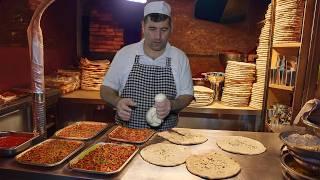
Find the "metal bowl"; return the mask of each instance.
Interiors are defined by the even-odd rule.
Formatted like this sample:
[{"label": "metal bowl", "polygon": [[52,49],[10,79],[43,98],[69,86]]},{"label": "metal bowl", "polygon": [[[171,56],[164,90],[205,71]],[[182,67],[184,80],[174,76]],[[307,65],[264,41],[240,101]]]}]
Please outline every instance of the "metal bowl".
[{"label": "metal bowl", "polygon": [[301,168],[300,164],[295,161],[293,157],[293,156],[288,153],[286,153],[281,156],[281,165],[284,172],[283,174],[288,175],[286,176],[294,179],[305,180],[319,180],[320,178],[320,176],[304,169],[302,168]]},{"label": "metal bowl", "polygon": [[320,137],[320,127],[314,123],[310,121],[308,120],[310,119],[302,119],[302,121],[306,126],[307,124],[307,127],[308,131],[312,132],[314,134],[319,137]]},{"label": "metal bowl", "polygon": [[319,148],[318,150],[310,148],[307,146],[301,146],[294,144],[296,143],[289,142],[287,141],[287,137],[293,134],[299,134],[301,135],[310,134],[309,132],[305,131],[287,131],[280,133],[279,138],[280,136],[280,138],[290,151],[292,151],[300,157],[306,158],[309,159],[314,159],[320,161],[320,152]]},{"label": "metal bowl", "polygon": [[306,169],[314,172],[319,175],[320,175],[320,161],[315,159],[313,159],[302,157],[298,155],[292,151],[288,151],[292,156],[296,162],[300,164],[302,167]]}]

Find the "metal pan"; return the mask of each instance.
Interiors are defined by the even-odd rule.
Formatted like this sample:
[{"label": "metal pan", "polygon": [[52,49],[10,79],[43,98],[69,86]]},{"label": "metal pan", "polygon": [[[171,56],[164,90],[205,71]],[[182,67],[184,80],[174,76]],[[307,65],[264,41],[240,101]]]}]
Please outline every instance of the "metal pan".
[{"label": "metal pan", "polygon": [[1,148],[0,146],[0,156],[5,156],[5,157],[9,156],[13,156],[23,151],[32,145],[36,143],[36,142],[39,138],[39,135],[34,134],[29,132],[20,132],[6,131],[2,131],[4,132],[0,132],[0,139],[1,137],[12,136],[30,136],[30,139],[19,145],[14,147],[8,148]]},{"label": "metal pan", "polygon": [[[100,142],[88,148],[82,152],[69,162],[69,167],[73,170],[81,172],[91,173],[98,174],[105,174],[103,175],[114,174],[120,172],[129,162],[135,155],[138,151],[140,149],[136,146],[131,144],[127,144],[109,143]],[[73,167],[76,163],[87,155],[94,150],[100,146],[106,145],[107,144],[108,144],[120,146],[131,146],[136,148],[136,149],[131,155],[121,166],[121,167],[114,171],[106,172],[91,170],[84,169],[78,168]]]},{"label": "metal pan", "polygon": [[292,151],[296,154],[301,157],[315,159],[320,160],[320,150],[311,149],[306,146],[298,146],[293,143],[287,141],[287,137],[293,134],[298,134],[302,135],[309,134],[308,132],[304,131],[288,131],[284,132],[281,132],[279,136],[280,138],[287,147],[288,149]]},{"label": "metal pan", "polygon": [[121,128],[123,126],[118,126],[112,130],[108,135],[108,138],[111,140],[123,142],[132,143],[140,144],[144,143],[150,139],[155,133],[155,131],[151,131],[151,133],[142,140],[140,141],[132,141],[127,139],[112,137],[111,135]]},{"label": "metal pan", "polygon": [[[88,140],[92,139],[102,132],[102,131],[106,129],[108,125],[107,123],[98,122],[86,121],[79,121],[81,122],[77,122],[67,126],[62,129],[61,129],[54,134],[55,136],[56,137],[65,139],[80,140]],[[60,135],[63,131],[65,131],[69,128],[76,127],[74,126],[85,125],[83,124],[97,125],[101,125],[105,127],[103,128],[102,129],[98,131],[90,137],[64,137]]]},{"label": "metal pan", "polygon": [[[16,156],[15,159],[18,163],[30,165],[40,166],[45,167],[51,167],[56,166],[62,163],[73,155],[77,152],[82,148],[84,147],[85,143],[81,141],[72,140],[58,139],[48,139],[44,141],[29,149]],[[78,147],[59,161],[51,164],[49,163],[41,163],[25,162],[18,159],[20,158],[26,154],[28,152],[32,150],[37,147],[42,146],[43,146],[44,143],[50,142],[52,141],[57,141],[74,142],[79,143],[79,147]]]},{"label": "metal pan", "polygon": [[320,178],[320,176],[312,173],[301,168],[299,164],[295,161],[291,155],[287,153],[285,153],[285,154],[281,156],[281,165],[284,172],[285,170],[286,175],[293,178],[293,179],[306,180],[319,180]]},{"label": "metal pan", "polygon": [[289,154],[291,154],[295,161],[298,163],[304,168],[311,171],[316,172],[319,174],[320,174],[320,165],[319,163],[320,161],[318,161],[314,159],[310,159],[302,157],[299,156],[292,151],[289,151]]},{"label": "metal pan", "polygon": [[308,119],[303,119],[303,120],[302,122],[307,125],[307,128],[311,130],[316,136],[320,137],[320,127],[316,124],[313,122],[312,122]]}]

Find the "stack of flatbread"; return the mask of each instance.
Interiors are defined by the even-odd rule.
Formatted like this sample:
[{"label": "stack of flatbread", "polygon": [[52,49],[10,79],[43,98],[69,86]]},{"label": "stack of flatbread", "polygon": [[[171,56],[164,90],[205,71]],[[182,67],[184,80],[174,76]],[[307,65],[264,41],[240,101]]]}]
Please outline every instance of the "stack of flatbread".
[{"label": "stack of flatbread", "polygon": [[186,159],[191,155],[191,151],[186,147],[173,144],[159,143],[155,144],[153,144],[146,147],[140,151],[140,154],[143,159],[148,162],[155,165],[162,166],[170,167],[171,166],[176,166],[185,163]]},{"label": "stack of flatbread", "polygon": [[80,71],[70,70],[59,69],[56,75],[45,76],[45,86],[48,87],[60,89],[63,94],[74,91],[74,90],[79,89],[80,85]]},{"label": "stack of flatbread", "polygon": [[193,155],[189,157],[186,161],[186,166],[189,171],[193,174],[204,178],[211,179],[222,179],[226,178],[231,177],[239,173],[241,169],[239,164],[237,162],[230,158],[222,154],[220,154],[215,152],[211,152],[209,153],[198,155]]},{"label": "stack of flatbread", "polygon": [[264,145],[258,141],[250,138],[239,136],[230,136],[228,137],[224,137],[224,138],[217,141],[217,145],[223,150],[224,150],[228,152],[239,154],[251,155],[260,154],[266,151],[266,149]]},{"label": "stack of flatbread", "polygon": [[189,107],[193,107],[206,106],[212,104],[214,99],[213,100],[214,93],[215,92],[211,89],[204,86],[194,86],[194,94],[195,100],[194,100],[190,103]]},{"label": "stack of flatbread", "polygon": [[225,86],[223,92],[222,98],[222,102],[227,105],[240,107],[243,106],[248,106],[250,97],[251,95],[252,84],[255,79],[256,65],[251,63],[238,62],[234,61],[228,61],[228,63],[225,72]]},{"label": "stack of flatbread", "polygon": [[0,93],[0,104],[6,103],[14,100],[18,97],[17,94],[14,93],[9,91],[4,92]]},{"label": "stack of flatbread", "polygon": [[172,143],[182,145],[189,145],[200,144],[206,142],[208,139],[204,136],[200,134],[197,134],[193,133],[188,129],[177,128],[173,128],[172,130],[165,131],[158,133],[159,136],[167,140]]},{"label": "stack of flatbread", "polygon": [[249,106],[258,109],[262,109],[264,94],[264,89],[266,70],[267,69],[268,55],[270,51],[269,48],[270,35],[271,19],[271,9],[272,7],[270,3],[267,10],[267,11],[265,15],[264,25],[261,30],[261,32],[259,38],[259,43],[257,49],[257,53],[258,57],[256,60],[256,83],[253,84],[251,98]]},{"label": "stack of flatbread", "polygon": [[81,89],[88,90],[99,90],[106,72],[107,72],[108,68],[109,68],[110,62],[109,60],[99,60],[91,61],[86,58],[81,58],[80,65],[81,71],[82,69],[81,82]]},{"label": "stack of flatbread", "polygon": [[249,106],[257,109],[262,109],[264,93],[264,83],[260,82],[256,82],[258,83],[253,83],[252,92],[251,98]]},{"label": "stack of flatbread", "polygon": [[273,42],[274,44],[281,43],[300,42],[302,25],[303,20],[304,10],[305,0],[282,0],[276,2],[275,14],[275,18],[274,35]]}]

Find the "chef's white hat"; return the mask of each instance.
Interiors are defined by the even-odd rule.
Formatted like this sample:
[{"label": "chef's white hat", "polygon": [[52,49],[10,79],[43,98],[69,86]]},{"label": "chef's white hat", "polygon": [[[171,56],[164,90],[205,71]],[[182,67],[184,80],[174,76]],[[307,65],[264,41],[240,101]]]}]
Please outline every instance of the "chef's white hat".
[{"label": "chef's white hat", "polygon": [[163,1],[154,1],[149,3],[145,6],[144,11],[144,16],[149,15],[147,14],[155,13],[164,14],[170,16],[171,16],[171,8],[169,4]]}]

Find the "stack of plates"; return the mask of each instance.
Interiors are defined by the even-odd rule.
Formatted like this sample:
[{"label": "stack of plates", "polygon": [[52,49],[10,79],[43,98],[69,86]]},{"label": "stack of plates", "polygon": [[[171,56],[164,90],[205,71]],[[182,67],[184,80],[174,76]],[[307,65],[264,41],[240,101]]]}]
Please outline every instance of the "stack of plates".
[{"label": "stack of plates", "polygon": [[252,84],[255,79],[256,66],[255,64],[239,62],[232,61],[228,61],[228,62],[225,73],[225,86],[223,92],[222,99],[221,101],[226,104],[232,106],[237,106],[239,107],[244,106],[248,106],[249,101],[251,94]]},{"label": "stack of plates", "polygon": [[280,0],[282,1],[277,1],[276,6],[275,18],[274,35],[274,44],[281,43],[300,42],[302,25],[304,10],[305,0]]},{"label": "stack of plates", "polygon": [[262,109],[263,101],[264,88],[266,71],[267,67],[267,63],[269,51],[269,45],[270,37],[269,39],[270,34],[271,20],[271,4],[269,4],[267,12],[265,15],[265,22],[263,27],[262,28],[261,33],[259,39],[259,44],[257,48],[257,53],[258,57],[256,60],[256,69],[257,81],[253,85],[251,99],[249,106],[254,108],[261,109]]},{"label": "stack of plates", "polygon": [[86,58],[82,58],[80,62],[80,67],[82,71],[81,80],[81,89],[88,90],[100,90],[100,87],[103,81],[103,79],[107,70],[108,70],[110,62],[109,60],[101,60],[91,61]]}]

